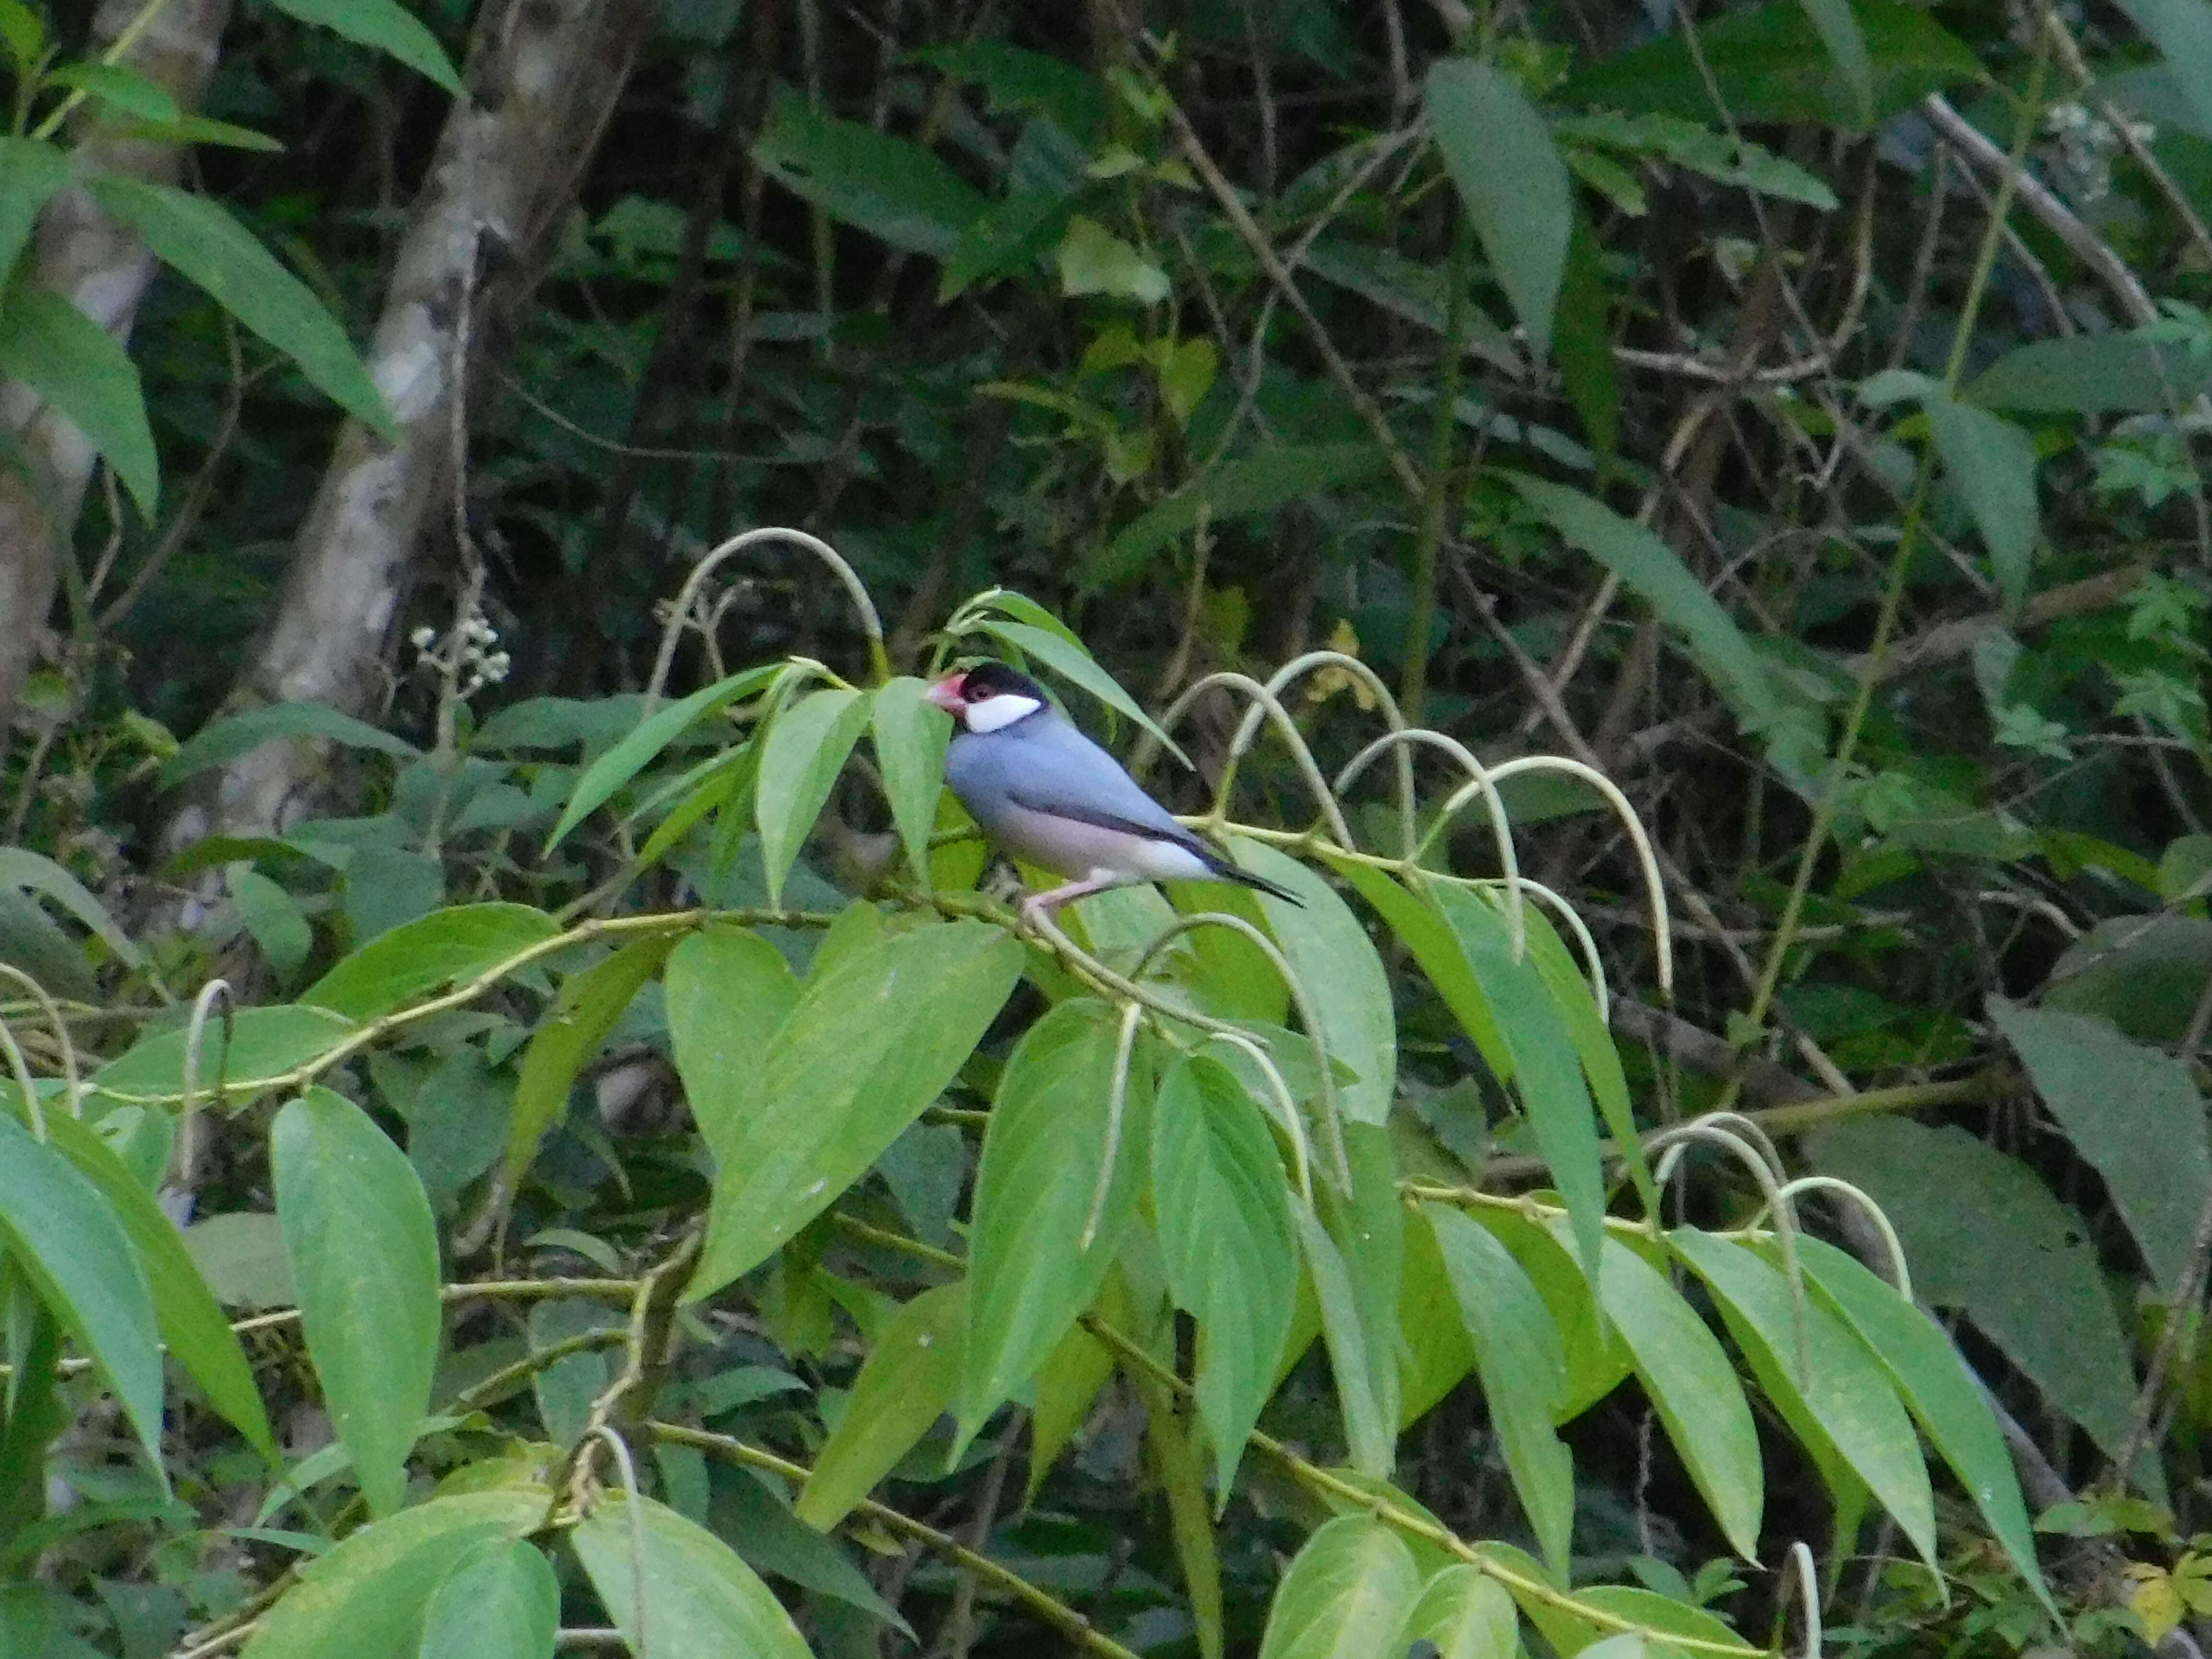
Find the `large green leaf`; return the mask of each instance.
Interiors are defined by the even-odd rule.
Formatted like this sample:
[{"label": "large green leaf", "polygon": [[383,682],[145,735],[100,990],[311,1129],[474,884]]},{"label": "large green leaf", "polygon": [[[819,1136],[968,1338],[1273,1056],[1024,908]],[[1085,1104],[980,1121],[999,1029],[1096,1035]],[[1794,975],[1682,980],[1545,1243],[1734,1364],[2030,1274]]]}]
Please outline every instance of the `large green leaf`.
[{"label": "large green leaf", "polygon": [[424,1608],[420,1659],[550,1659],[557,1632],[561,1589],[550,1565],[538,1547],[520,1540],[494,1537],[478,1541],[453,1557],[451,1569],[433,1591]]},{"label": "large green leaf", "polygon": [[1554,1417],[1565,1395],[1565,1358],[1556,1324],[1535,1285],[1499,1239],[1460,1211],[1431,1204],[1424,1210],[1444,1261],[1461,1316],[1471,1336],[1489,1415],[1533,1531],[1549,1564],[1565,1574],[1573,1511],[1572,1464],[1570,1451],[1553,1430]]},{"label": "large green leaf", "polygon": [[785,958],[764,937],[750,930],[714,927],[684,939],[669,957],[664,982],[668,1026],[678,1070],[702,1137],[720,1164],[726,1164],[741,1133],[740,1118],[763,1055],[799,997],[799,983]]},{"label": "large green leaf", "polygon": [[404,739],[322,703],[287,702],[219,718],[180,746],[162,768],[161,781],[173,785],[197,773],[219,766],[279,738],[309,738],[333,742],[343,746],[372,750],[409,759],[419,757],[420,751]]},{"label": "large green leaf", "polygon": [[1746,1559],[1755,1559],[1764,1489],[1758,1438],[1749,1406],[1719,1340],[1662,1275],[1632,1249],[1608,1237],[1606,1240],[1601,1287],[1603,1307],[1632,1354],[1635,1370],[1678,1453],[1732,1547]]},{"label": "large green leaf", "polygon": [[754,797],[770,906],[780,903],[782,886],[854,744],[868,723],[870,698],[855,690],[839,687],[814,690],[776,715],[763,741]]},{"label": "large green leaf", "polygon": [[1425,100],[1432,135],[1482,245],[1492,273],[1527,331],[1534,355],[1540,359],[1549,350],[1553,319],[1573,226],[1572,198],[1568,172],[1544,120],[1514,77],[1501,66],[1473,58],[1446,58],[1430,68]]},{"label": "large green leaf", "polygon": [[1204,520],[1255,516],[1311,500],[1317,492],[1363,483],[1383,475],[1389,467],[1389,453],[1376,443],[1352,443],[1279,446],[1220,465],[1186,488],[1164,499],[1115,534],[1085,570],[1086,586],[1104,586],[1138,573],[1152,554]]},{"label": "large green leaf", "polygon": [[1282,1161],[1261,1109],[1226,1066],[1200,1054],[1179,1060],[1167,1073],[1155,1104],[1151,1154],[1153,1206],[1170,1291],[1197,1322],[1199,1339],[1196,1390],[1200,1411],[1214,1448],[1218,1488],[1228,1492],[1248,1436],[1272,1389],[1275,1366],[1291,1325],[1298,1279],[1297,1243]]},{"label": "large green leaf", "polygon": [[[0,295],[5,295],[9,275],[29,240],[40,213],[48,201],[70,181],[67,154],[57,144],[22,137],[0,137]],[[0,298],[0,314],[4,314],[7,301]]]},{"label": "large green leaf", "polygon": [[820,1451],[795,1506],[798,1517],[823,1532],[836,1526],[911,1451],[951,1404],[961,1370],[966,1285],[963,1282],[933,1287],[904,1303],[885,1322],[852,1386],[845,1408]]},{"label": "large green leaf", "polygon": [[2212,127],[2212,6],[2201,0],[2118,0],[2119,7],[2163,55],[2182,94],[2192,107],[2200,124]]},{"label": "large green leaf", "polygon": [[[68,300],[43,288],[18,284],[0,308],[0,374],[22,382],[74,424],[129,489],[142,514],[151,518],[159,500],[159,465],[138,373],[121,343]],[[0,151],[0,168],[11,158]]]},{"label": "large green leaf", "polygon": [[1411,951],[1420,969],[1501,1083],[1510,1083],[1513,1074],[1512,1053],[1498,1028],[1494,1012],[1456,934],[1436,904],[1414,895],[1380,869],[1352,859],[1331,857],[1321,854],[1376,910],[1402,945]]},{"label": "large green leaf", "polygon": [[294,360],[307,380],[350,414],[389,439],[396,433],[390,410],[342,329],[308,287],[280,264],[248,230],[214,200],[171,187],[110,175],[88,179],[87,187],[103,208],[135,227],[159,258],[189,278],[267,343]]},{"label": "large green leaf", "polygon": [[874,695],[872,715],[872,740],[887,800],[914,873],[926,884],[929,873],[928,846],[944,786],[944,763],[952,730],[949,716],[925,701],[926,684],[915,678],[902,675],[886,683]]},{"label": "large green leaf", "polygon": [[11,888],[44,896],[56,903],[97,936],[118,958],[133,969],[144,966],[144,955],[108,913],[98,898],[64,866],[38,852],[21,847],[0,847],[0,889]]},{"label": "large green leaf", "polygon": [[1986,75],[1973,50],[1920,9],[1896,0],[1856,0],[1851,9],[1865,47],[1871,79],[1871,107],[1863,104],[1806,8],[1795,0],[1774,1],[1699,27],[1699,52],[1693,52],[1679,31],[1606,60],[1571,77],[1552,95],[1562,106],[1669,114],[1701,124],[1715,119],[1711,86],[1739,125],[1822,123],[1856,128],[1886,120],[1932,92]]},{"label": "large green leaf", "polygon": [[1397,1653],[1406,1644],[1408,1620],[1421,1586],[1413,1554],[1395,1532],[1372,1516],[1351,1514],[1328,1521],[1315,1531],[1286,1570],[1270,1610],[1260,1650],[1261,1659],[1376,1659]]},{"label": "large green leaf", "polygon": [[142,1261],[126,1228],[100,1188],[52,1145],[39,1141],[12,1113],[0,1112],[0,1236],[12,1261],[27,1271],[40,1299],[82,1352],[92,1358],[130,1419],[156,1473],[164,1469],[161,1440],[163,1382],[156,1309]]},{"label": "large green leaf", "polygon": [[1320,874],[1297,859],[1263,843],[1241,837],[1232,842],[1238,865],[1291,890],[1302,902],[1296,905],[1261,892],[1256,898],[1271,931],[1310,999],[1322,1030],[1310,1034],[1355,1075],[1339,1090],[1343,1111],[1352,1121],[1381,1125],[1389,1113],[1396,1078],[1396,1024],[1388,975],[1359,919]]},{"label": "large green leaf", "polygon": [[657,1502],[610,1492],[570,1535],[571,1543],[602,1602],[635,1652],[650,1652],[653,1659],[811,1659],[809,1649],[777,1598],[735,1553],[714,1534]]},{"label": "large green leaf", "polygon": [[143,1271],[163,1345],[199,1385],[214,1407],[273,1464],[281,1461],[252,1371],[239,1340],[176,1226],[159,1206],[148,1186],[97,1131],[65,1115],[49,1115],[50,1143],[93,1183],[126,1235]]},{"label": "large green leaf", "polygon": [[1106,1155],[1119,1022],[1098,1002],[1078,1000],[1060,1004],[1029,1030],[1007,1064],[991,1113],[975,1182],[971,1231],[970,1276],[958,1410],[963,1443],[972,1437],[994,1408],[1030,1380],[1073,1321],[1096,1299],[1144,1189],[1152,1086],[1143,1044],[1133,1054],[1125,1094],[1118,1149],[1095,1231],[1089,1231]]},{"label": "large green leaf", "polygon": [[1514,1601],[1502,1585],[1470,1563],[1455,1562],[1435,1571],[1423,1588],[1408,1622],[1407,1635],[1433,1644],[1437,1659],[1514,1659],[1519,1650],[1518,1620]]},{"label": "large green leaf", "polygon": [[271,0],[278,9],[303,21],[326,27],[355,42],[382,52],[419,72],[459,98],[465,95],[463,82],[429,29],[395,0]]},{"label": "large green leaf", "polygon": [[1500,1036],[1513,1056],[1512,1075],[1537,1143],[1572,1218],[1577,1247],[1587,1273],[1595,1279],[1606,1200],[1595,1113],[1578,1058],[1573,1034],[1532,959],[1514,960],[1510,935],[1503,917],[1486,899],[1462,887],[1438,884],[1434,896],[1464,948],[1497,1015]]},{"label": "large green leaf", "polygon": [[439,1497],[356,1530],[329,1553],[302,1565],[299,1581],[256,1620],[241,1659],[383,1659],[416,1652],[428,1599],[458,1560],[478,1545],[523,1536],[543,1522],[553,1495],[540,1485],[515,1485]]},{"label": "large green leaf", "polygon": [[2204,1104],[2183,1060],[2159,1049],[2132,1042],[2106,1021],[2071,1013],[2027,1007],[1992,996],[1987,1006],[1991,1020],[2026,1066],[2040,1097],[2078,1152],[2100,1172],[2155,1281],[2169,1297],[2175,1294],[2187,1267],[2194,1223],[2212,1185],[2212,1144],[2209,1144]]},{"label": "large green leaf", "polygon": [[701,1261],[686,1295],[705,1296],[756,1266],[842,1194],[939,1095],[969,1057],[1012,990],[1020,971],[1022,950],[1005,932],[978,921],[927,924],[885,937],[879,945],[821,963],[757,1064],[752,1086],[732,1109]]},{"label": "large green leaf", "polygon": [[[1395,1354],[1376,1353],[1360,1290],[1345,1252],[1314,1209],[1301,1201],[1293,1206],[1301,1249],[1334,1382],[1350,1462],[1360,1472],[1382,1476],[1392,1467],[1398,1414],[1379,1386],[1387,1362],[1393,1391],[1395,1381]],[[1385,1301],[1371,1311],[1395,1315],[1395,1301]]]},{"label": "large green leaf", "polygon": [[1891,1514],[1906,1537],[1932,1566],[1936,1562],[1933,1495],[1910,1420],[1887,1376],[1851,1330],[1823,1304],[1808,1298],[1802,1309],[1806,1369],[1800,1373],[1799,1313],[1782,1272],[1742,1246],[1694,1229],[1681,1228],[1668,1234],[1672,1247],[1712,1291],[1768,1395],[1778,1402],[1794,1395],[1850,1469]]},{"label": "large green leaf", "polygon": [[1819,1239],[1800,1237],[1797,1247],[1803,1271],[1818,1295],[1836,1310],[1887,1369],[1909,1408],[1981,1512],[2014,1566],[2049,1606],[2049,1595],[2037,1561],[2034,1539],[2008,1449],[1977,1382],[1948,1336],[1930,1318],[1851,1256]]},{"label": "large green leaf", "polygon": [[327,1008],[356,1020],[369,1020],[415,1001],[441,985],[469,979],[560,932],[551,917],[532,907],[506,902],[451,906],[386,933],[340,962],[297,998],[301,1003]]},{"label": "large green leaf", "polygon": [[405,1495],[405,1461],[428,1410],[442,1323],[436,1224],[419,1180],[404,1155],[359,1108],[325,1089],[311,1089],[279,1112],[270,1133],[270,1152],[277,1210],[300,1296],[303,1332],[339,1439],[349,1453],[371,1512],[382,1516],[399,1509]]},{"label": "large green leaf", "polygon": [[769,121],[752,147],[753,158],[767,175],[832,217],[904,251],[941,259],[951,254],[966,232],[985,211],[985,199],[934,154],[912,141],[811,110],[799,95],[780,88]]},{"label": "large green leaf", "polygon": [[2025,599],[2039,522],[2036,490],[2037,449],[2031,434],[1982,406],[1932,395],[1923,404],[1948,478],[1963,498],[1980,534],[2007,605],[2016,607]]},{"label": "large green leaf", "polygon": [[580,1071],[592,1059],[643,986],[664,965],[676,940],[666,935],[636,940],[588,969],[568,977],[525,1052],[514,1093],[503,1175],[510,1185],[530,1163],[544,1135],[560,1118]]},{"label": "large green leaf", "polygon": [[[2108,1456],[2116,1454],[2125,1435],[2136,1388],[2125,1337],[2087,1224],[2078,1212],[2056,1197],[2029,1169],[1954,1126],[1929,1127],[1904,1118],[1883,1117],[1836,1125],[1811,1138],[1808,1146],[1819,1170],[1847,1179],[1869,1194],[1890,1218],[1904,1245],[1919,1295],[1932,1305],[1960,1309],[2040,1390],[2046,1403],[2081,1425]],[[2146,1458],[2130,1475],[2161,1492],[2163,1480],[2154,1459]]]},{"label": "large green leaf", "polygon": [[587,816],[611,797],[699,720],[767,686],[785,671],[785,665],[771,664],[741,671],[653,712],[590,765],[583,774],[545,846],[549,852]]},{"label": "large green leaf", "polygon": [[2110,333],[2050,338],[2019,346],[1998,358],[1964,388],[1963,398],[1984,407],[2034,412],[2095,414],[2160,411],[2185,405],[2212,388],[2212,358],[2197,356],[2180,345],[2152,343],[2129,334]]},{"label": "large green leaf", "polygon": [[1065,638],[1061,631],[1035,622],[985,617],[973,624],[974,629],[988,635],[1076,685],[1147,731],[1188,767],[1190,763],[1185,753],[1085,648]]},{"label": "large green leaf", "polygon": [[[196,1088],[202,1100],[220,1085],[233,1103],[244,1103],[337,1047],[359,1030],[356,1023],[332,1011],[295,1005],[241,1009],[230,1023],[211,1018],[203,1030]],[[182,1101],[189,1032],[178,1029],[144,1039],[92,1075],[88,1086],[97,1094],[136,1103]]]}]

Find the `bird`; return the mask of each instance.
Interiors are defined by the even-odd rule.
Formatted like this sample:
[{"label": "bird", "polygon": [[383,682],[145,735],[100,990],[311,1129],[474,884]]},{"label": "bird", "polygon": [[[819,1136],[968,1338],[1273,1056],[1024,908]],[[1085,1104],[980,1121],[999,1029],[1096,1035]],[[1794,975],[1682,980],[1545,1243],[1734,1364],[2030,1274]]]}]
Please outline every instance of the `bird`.
[{"label": "bird", "polygon": [[1112,756],[1060,714],[1036,681],[1001,661],[985,659],[946,675],[927,688],[927,700],[951,714],[958,724],[946,756],[945,782],[986,835],[1001,851],[1069,880],[1024,900],[1022,910],[1035,921],[1075,899],[1113,888],[1158,880],[1215,880],[1243,885],[1297,905],[1299,896],[1275,882],[1240,869],[1177,821],[1139,786]]}]

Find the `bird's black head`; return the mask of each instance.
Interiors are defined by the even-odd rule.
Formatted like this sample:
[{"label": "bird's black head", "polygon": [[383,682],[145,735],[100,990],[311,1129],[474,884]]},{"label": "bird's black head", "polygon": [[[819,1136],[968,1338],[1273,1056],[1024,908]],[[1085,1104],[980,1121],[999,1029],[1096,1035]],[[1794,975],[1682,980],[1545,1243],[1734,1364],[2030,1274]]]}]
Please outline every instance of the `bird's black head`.
[{"label": "bird's black head", "polygon": [[968,732],[981,734],[1001,730],[1050,707],[1045,691],[1036,681],[1001,662],[987,659],[945,676],[929,689],[927,700],[953,714]]},{"label": "bird's black head", "polygon": [[962,676],[962,694],[971,704],[1001,694],[1023,696],[1043,702],[1047,695],[1037,682],[1002,662],[987,659],[969,667]]}]

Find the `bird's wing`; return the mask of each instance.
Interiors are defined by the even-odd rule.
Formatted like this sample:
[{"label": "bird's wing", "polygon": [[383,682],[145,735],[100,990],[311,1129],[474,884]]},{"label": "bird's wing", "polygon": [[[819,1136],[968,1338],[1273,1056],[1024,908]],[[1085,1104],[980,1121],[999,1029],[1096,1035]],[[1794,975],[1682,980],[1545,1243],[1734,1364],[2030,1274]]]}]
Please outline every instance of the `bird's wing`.
[{"label": "bird's wing", "polygon": [[1171,842],[1212,861],[1218,856],[1144,791],[1109,753],[1070,725],[1060,721],[1025,738],[1018,753],[1009,752],[1003,778],[1006,794],[1016,803],[1031,810],[1111,830]]}]

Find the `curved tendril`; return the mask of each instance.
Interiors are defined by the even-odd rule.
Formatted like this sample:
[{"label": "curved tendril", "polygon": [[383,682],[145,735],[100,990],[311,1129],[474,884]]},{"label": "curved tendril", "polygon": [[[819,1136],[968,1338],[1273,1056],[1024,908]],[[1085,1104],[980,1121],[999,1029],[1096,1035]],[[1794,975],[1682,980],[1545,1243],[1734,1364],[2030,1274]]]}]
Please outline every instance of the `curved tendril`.
[{"label": "curved tendril", "polygon": [[[1170,732],[1200,694],[1219,686],[1245,692],[1254,708],[1262,709],[1273,719],[1334,836],[1340,846],[1351,850],[1356,845],[1340,807],[1304,738],[1276,694],[1248,675],[1224,670],[1203,677],[1185,690],[1159,718],[1160,729]],[[1218,783],[1212,818],[1216,823],[1225,818],[1228,797],[1234,782],[1239,754],[1233,747]]]},{"label": "curved tendril", "polygon": [[1299,1196],[1310,1205],[1312,1201],[1310,1143],[1294,1099],[1285,1079],[1262,1043],[1243,1033],[1215,1031],[1206,1034],[1205,1042],[1218,1042],[1237,1047],[1249,1056],[1261,1069],[1275,1096],[1273,1112],[1292,1150],[1293,1177]]},{"label": "curved tendril", "polygon": [[1482,798],[1488,807],[1499,860],[1507,888],[1506,915],[1515,960],[1519,960],[1525,949],[1525,918],[1519,890],[1522,879],[1509,819],[1495,787],[1496,771],[1485,766],[1465,745],[1445,734],[1425,728],[1402,728],[1386,734],[1367,745],[1340,770],[1334,787],[1340,793],[1387,748],[1396,747],[1410,765],[1410,747],[1417,743],[1436,749],[1456,763],[1471,780],[1448,800],[1443,815],[1420,843],[1408,852],[1408,862],[1416,858],[1450,820],[1470,791]]},{"label": "curved tendril", "polygon": [[[1328,648],[1304,653],[1276,670],[1265,683],[1264,690],[1279,697],[1295,679],[1318,668],[1335,666],[1361,681],[1375,696],[1391,732],[1402,732],[1407,727],[1397,701],[1384,680],[1371,665],[1349,653]],[[1400,752],[1396,766],[1402,838],[1409,857],[1419,830],[1411,752]],[[1233,733],[1230,750],[1232,762],[1247,751],[1256,738],[1260,716],[1257,706],[1249,709]]]},{"label": "curved tendril", "polygon": [[[1796,1218],[1781,1201],[1776,1169],[1728,1120],[1737,1115],[1716,1113],[1653,1135],[1645,1141],[1646,1152],[1662,1152],[1654,1175],[1656,1184],[1663,1190],[1687,1145],[1696,1141],[1717,1146],[1735,1157],[1753,1176],[1773,1217],[1775,1238],[1790,1294],[1796,1341],[1798,1380],[1802,1387],[1810,1387],[1809,1304],[1796,1243]],[[1660,1218],[1648,1218],[1656,1231]]]},{"label": "curved tendril", "polygon": [[879,680],[890,678],[881,620],[863,584],[850,565],[829,544],[803,531],[782,526],[763,526],[729,538],[702,556],[692,568],[679,592],[663,633],[644,699],[644,714],[652,714],[665,690],[677,646],[689,623],[694,602],[706,579],[726,560],[761,542],[778,540],[798,545],[826,563],[850,597],[866,639],[872,668]]},{"label": "curved tendril", "polygon": [[[1518,757],[1492,769],[1491,778],[1498,783],[1523,772],[1560,772],[1583,780],[1603,796],[1613,809],[1631,842],[1649,897],[1662,993],[1671,1004],[1674,992],[1674,966],[1668,908],[1658,862],[1644,828],[1625,793],[1603,773],[1580,762],[1564,757],[1540,755]],[[1455,810],[1452,803],[1447,803],[1447,811]]]},{"label": "curved tendril", "polygon": [[1777,1182],[1785,1178],[1786,1168],[1777,1145],[1764,1127],[1755,1120],[1744,1114],[1730,1110],[1718,1110],[1701,1115],[1694,1122],[1729,1131],[1757,1149]]},{"label": "curved tendril", "polygon": [[1790,1181],[1778,1189],[1778,1200],[1786,1205],[1806,1191],[1833,1192],[1856,1203],[1880,1234],[1887,1254],[1890,1280],[1901,1298],[1910,1303],[1913,1298],[1911,1282],[1902,1243],[1883,1209],[1862,1188],[1837,1176],[1810,1175]]},{"label": "curved tendril", "polygon": [[[1179,918],[1148,943],[1130,977],[1139,978],[1157,955],[1175,939],[1200,927],[1224,927],[1247,939],[1267,957],[1286,986],[1315,1053],[1319,1077],[1319,1092],[1333,1165],[1345,1189],[1349,1190],[1351,1176],[1342,1135],[1340,1106],[1325,1036],[1316,1006],[1306,987],[1274,941],[1244,918],[1221,912],[1206,912]],[[1226,1035],[1216,1025],[1215,1035]]]},{"label": "curved tendril", "polygon": [[1094,1243],[1110,1192],[1120,1148],[1134,1040],[1145,1010],[1141,1005],[1131,1000],[1123,1006],[1111,1078],[1106,1136],[1098,1176],[1079,1248],[1087,1254]]},{"label": "curved tendril", "polygon": [[[0,963],[0,976],[22,986],[40,1007],[58,1046],[64,1079],[64,1108],[71,1117],[81,1118],[82,1090],[75,1050],[67,1024],[56,1001],[37,980],[22,969],[6,963]],[[28,1103],[33,1114],[42,1109],[34,1099]]]},{"label": "curved tendril", "polygon": [[181,1079],[183,1093],[175,1140],[167,1165],[175,1181],[188,1190],[198,1159],[199,1072],[208,1018],[216,1002],[221,1002],[223,1040],[222,1057],[210,1096],[211,1103],[220,1103],[234,1033],[234,999],[229,983],[221,977],[210,978],[196,996],[186,1028]]},{"label": "curved tendril", "polygon": [[1576,939],[1584,961],[1590,991],[1603,1024],[1610,1026],[1610,1002],[1609,984],[1595,938],[1571,904],[1553,889],[1530,878],[1521,878],[1518,885],[1534,896],[1558,916]]},{"label": "curved tendril", "polygon": [[1820,1659],[1823,1638],[1823,1628],[1816,1571],[1813,1555],[1808,1545],[1801,1540],[1793,1543],[1788,1553],[1800,1588],[1804,1621],[1802,1659]]},{"label": "curved tendril", "polygon": [[48,1139],[48,1131],[42,1103],[36,1088],[36,1082],[19,1045],[4,1021],[0,1021],[0,1055],[3,1055],[23,1097],[30,1128],[35,1139],[43,1142]]}]

